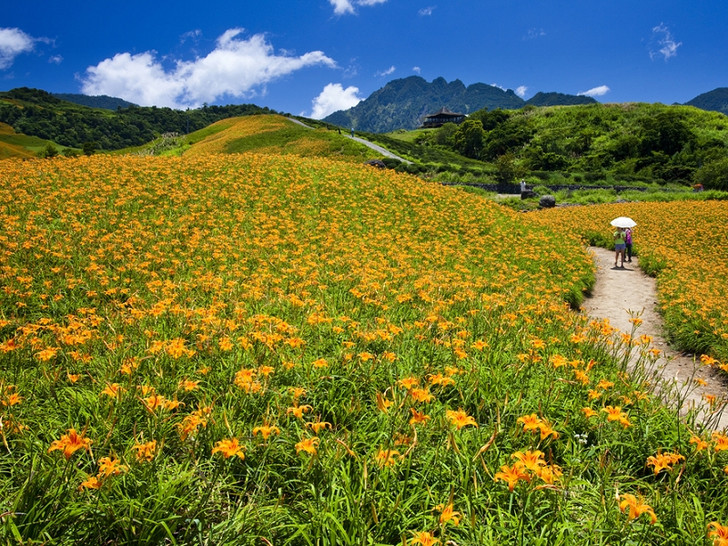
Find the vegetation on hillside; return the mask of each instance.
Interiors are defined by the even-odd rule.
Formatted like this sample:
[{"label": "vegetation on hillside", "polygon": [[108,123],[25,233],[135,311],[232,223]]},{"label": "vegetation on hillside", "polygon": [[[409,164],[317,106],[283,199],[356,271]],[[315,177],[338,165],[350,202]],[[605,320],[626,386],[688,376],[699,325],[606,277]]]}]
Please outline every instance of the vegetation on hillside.
[{"label": "vegetation on hillside", "polygon": [[342,136],[340,132],[321,124],[315,127],[300,124],[288,118],[272,114],[227,118],[187,135],[165,135],[144,146],[120,150],[118,154],[150,155],[200,157],[211,154],[223,153],[227,154],[251,152],[266,154],[296,154],[304,157],[337,158],[344,160],[359,162],[381,158],[379,153],[360,143]]},{"label": "vegetation on hillside", "polygon": [[[606,321],[590,321],[575,310],[594,279],[593,265],[580,240],[541,223],[542,217],[518,214],[468,193],[393,172],[298,155],[213,154],[202,157],[88,157],[4,162],[0,215],[0,433],[4,449],[0,479],[0,535],[21,544],[353,544],[565,545],[710,543],[728,533],[727,435],[702,431],[691,415],[682,424],[639,370],[659,353],[636,329],[618,336]],[[625,350],[635,351],[640,364],[627,372]],[[637,240],[640,252],[649,248],[647,237]]]},{"label": "vegetation on hillside", "polygon": [[82,149],[86,143],[93,143],[96,150],[115,150],[127,147],[143,145],[166,133],[186,134],[203,128],[217,121],[231,117],[272,112],[271,110],[253,105],[208,106],[198,109],[182,111],[169,108],[145,107],[130,107],[114,111],[90,108],[61,100],[46,92],[37,89],[20,88],[0,93],[0,121],[12,126],[16,132],[52,141],[60,145]]},{"label": "vegetation on hillside", "polygon": [[128,101],[118,98],[105,95],[92,96],[80,94],[64,93],[53,93],[53,96],[63,101],[74,103],[93,108],[100,108],[114,111],[120,108],[125,108],[132,107],[137,105]]},{"label": "vegetation on hillside", "polygon": [[40,138],[19,134],[14,131],[12,127],[4,123],[0,123],[0,159],[4,159],[13,157],[24,158],[28,158],[35,157],[48,143]]},{"label": "vegetation on hillside", "polygon": [[470,158],[494,164],[497,169],[510,167],[510,175],[532,176],[551,172],[568,173],[578,183],[589,184],[611,176],[623,180],[674,182],[682,184],[702,184],[705,188],[728,189],[728,172],[725,168],[728,157],[728,119],[725,115],[685,106],[667,106],[659,104],[595,104],[580,106],[534,108],[528,107],[519,110],[484,110],[474,113],[461,125],[450,124],[422,135],[418,140],[419,144],[451,150]]}]

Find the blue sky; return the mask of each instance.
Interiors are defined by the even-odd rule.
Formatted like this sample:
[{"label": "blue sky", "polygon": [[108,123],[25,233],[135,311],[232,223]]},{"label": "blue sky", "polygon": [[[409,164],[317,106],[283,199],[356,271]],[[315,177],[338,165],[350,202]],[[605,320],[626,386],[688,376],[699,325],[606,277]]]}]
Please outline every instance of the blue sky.
[{"label": "blue sky", "polygon": [[63,2],[8,2],[0,12],[0,91],[25,86],[53,92],[116,96],[144,106],[198,107],[204,104],[252,103],[285,112],[319,118],[352,106],[393,79],[418,75],[430,81],[442,75],[448,82],[459,78],[464,84],[485,83],[512,90],[527,100],[539,91],[590,95],[602,102],[686,102],[702,93],[728,85],[728,5],[725,0],[431,0],[362,0],[150,1],[128,0],[121,2],[67,0]]}]

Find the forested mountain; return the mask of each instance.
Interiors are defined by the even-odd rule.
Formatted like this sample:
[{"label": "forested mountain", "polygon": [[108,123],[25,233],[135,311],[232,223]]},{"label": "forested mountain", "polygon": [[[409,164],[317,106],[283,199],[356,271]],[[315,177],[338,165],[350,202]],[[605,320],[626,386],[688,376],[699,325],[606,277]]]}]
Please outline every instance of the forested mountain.
[{"label": "forested mountain", "polygon": [[714,90],[700,95],[685,104],[706,110],[717,111],[728,115],[728,87],[714,89]]},{"label": "forested mountain", "polygon": [[[442,76],[429,83],[418,75],[406,78],[393,80],[349,110],[336,112],[327,117],[324,121],[346,128],[352,127],[360,131],[380,133],[401,129],[413,129],[420,126],[425,116],[446,107],[453,112],[468,114],[485,108],[489,110],[500,109],[517,109],[529,104],[510,90],[504,90],[498,87],[481,83],[477,83],[466,87],[459,79],[448,83]],[[574,96],[557,93],[539,93],[534,99],[541,101],[540,105],[584,104],[597,101],[589,97]]]},{"label": "forested mountain", "polygon": [[145,144],[165,133],[175,133],[184,134],[201,129],[217,121],[227,118],[252,114],[273,113],[270,109],[251,105],[207,106],[198,109],[182,111],[169,108],[145,107],[134,106],[113,111],[83,106],[62,100],[42,90],[23,88],[19,88],[0,93],[0,122],[10,125],[16,132],[53,141],[64,146],[83,148],[84,144],[92,143],[96,149],[113,150]]},{"label": "forested mountain", "polygon": [[116,110],[120,108],[129,108],[137,105],[119,98],[107,96],[107,95],[92,96],[80,94],[71,94],[53,93],[53,96],[61,100],[89,107],[94,108],[98,108],[110,110]]}]

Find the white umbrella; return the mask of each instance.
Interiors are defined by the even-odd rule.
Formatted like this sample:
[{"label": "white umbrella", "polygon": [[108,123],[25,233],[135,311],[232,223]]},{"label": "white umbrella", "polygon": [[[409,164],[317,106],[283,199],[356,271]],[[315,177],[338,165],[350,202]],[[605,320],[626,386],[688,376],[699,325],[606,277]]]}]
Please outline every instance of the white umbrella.
[{"label": "white umbrella", "polygon": [[631,228],[636,226],[637,224],[635,221],[628,217],[622,217],[618,217],[612,220],[610,223],[612,226],[620,228]]}]

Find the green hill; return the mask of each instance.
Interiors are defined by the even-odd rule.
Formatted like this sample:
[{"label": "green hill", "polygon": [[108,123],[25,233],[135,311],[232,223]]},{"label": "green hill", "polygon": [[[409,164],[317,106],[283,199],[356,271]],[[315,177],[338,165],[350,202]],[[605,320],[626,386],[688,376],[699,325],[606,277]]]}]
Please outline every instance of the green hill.
[{"label": "green hill", "polygon": [[119,98],[107,96],[108,95],[91,96],[80,94],[70,94],[54,93],[53,96],[61,100],[89,107],[94,108],[100,108],[110,110],[116,110],[120,108],[129,108],[137,105]]},{"label": "green hill", "polygon": [[36,137],[31,137],[16,133],[11,126],[0,122],[0,159],[5,159],[13,157],[26,158],[34,157],[42,148],[49,143]]},{"label": "green hill", "polygon": [[[491,108],[470,111],[468,119],[460,125],[448,124],[441,128],[409,132],[379,133],[357,133],[413,163],[406,166],[386,159],[387,164],[440,181],[511,184],[523,176],[532,184],[605,184],[647,182],[697,184],[719,189],[728,188],[728,116],[690,106],[639,103],[607,104],[593,103],[568,106],[521,106],[509,109]],[[287,121],[273,131],[259,120],[274,117],[269,110],[252,105],[209,107],[183,112],[165,108],[131,107],[114,111],[87,107],[62,100],[43,91],[23,88],[0,93],[0,121],[13,129],[4,131],[13,146],[4,145],[2,156],[37,154],[50,140],[60,147],[83,148],[85,143],[94,142],[98,150],[163,154],[197,153],[204,148],[223,153],[251,151],[348,158],[362,161],[379,155],[339,133],[336,126],[323,121],[308,121],[316,130],[307,129]],[[492,86],[475,85],[467,88],[460,82],[447,83],[441,78],[434,83],[443,97],[454,90],[466,90],[470,97],[520,99]],[[427,83],[421,78],[408,78],[381,90],[380,98],[396,102]],[[534,96],[534,102],[568,101],[570,96],[545,93]],[[19,134],[39,139],[18,147]],[[268,114],[251,118],[246,125],[239,118],[256,114]],[[717,105],[721,95],[718,89],[710,95]]]},{"label": "green hill", "polygon": [[219,120],[236,116],[273,112],[269,109],[251,105],[209,106],[193,110],[183,111],[166,108],[132,106],[114,111],[98,108],[92,108],[62,100],[42,90],[23,88],[18,88],[5,92],[0,92],[0,121],[13,127],[16,132],[56,142],[60,145],[81,148],[87,143],[94,143],[95,148],[103,150],[116,150],[132,146],[139,146],[147,143],[166,133],[184,134],[201,129]]},{"label": "green hill", "polygon": [[542,92],[538,92],[524,104],[526,105],[539,106],[577,105],[580,104],[593,104],[598,102],[591,97],[581,95],[579,96],[553,92],[546,93]]},{"label": "green hill", "polygon": [[700,95],[685,104],[706,110],[717,111],[728,115],[728,87],[723,87]]},{"label": "green hill", "polygon": [[585,180],[604,180],[608,176],[649,181],[691,183],[710,165],[728,159],[728,119],[725,115],[688,106],[638,103],[545,107],[527,107],[517,110],[478,111],[470,115],[468,120],[459,126],[452,125],[422,133],[415,142],[420,145],[454,151],[470,158],[511,168],[511,178],[552,172],[577,173]]},{"label": "green hill", "polygon": [[366,146],[347,137],[339,132],[325,126],[311,127],[277,114],[243,116],[224,119],[187,135],[166,135],[142,147],[121,150],[120,153],[137,153],[155,155],[183,155],[187,157],[201,157],[218,154],[253,152],[261,154],[294,154],[302,157],[321,158],[334,158],[359,163],[372,159],[378,159],[382,156]]}]

